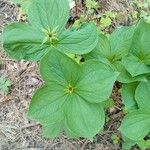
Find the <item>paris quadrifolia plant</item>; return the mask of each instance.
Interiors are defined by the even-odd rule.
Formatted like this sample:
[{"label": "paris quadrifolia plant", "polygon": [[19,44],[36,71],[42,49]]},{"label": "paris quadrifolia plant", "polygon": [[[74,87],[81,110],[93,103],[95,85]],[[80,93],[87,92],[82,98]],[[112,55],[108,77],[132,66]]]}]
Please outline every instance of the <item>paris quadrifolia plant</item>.
[{"label": "paris quadrifolia plant", "polygon": [[[125,142],[127,138],[134,143],[137,143],[149,135],[150,129],[150,63],[150,25],[143,20],[141,20],[135,25],[127,27],[119,27],[108,37],[100,32],[94,23],[85,23],[78,27],[73,27],[67,28],[67,21],[69,17],[69,4],[68,0],[33,0],[27,12],[27,22],[25,23],[19,22],[13,23],[5,27],[3,31],[3,46],[6,52],[13,58],[19,60],[38,61],[41,75],[43,80],[45,81],[43,86],[36,91],[33,96],[29,107],[28,116],[31,119],[41,123],[43,130],[43,135],[48,138],[53,138],[58,136],[62,133],[71,138],[83,137],[92,140],[95,135],[103,129],[105,122],[105,104],[110,98],[115,80],[122,84],[121,94],[124,105],[124,110],[125,116],[119,129]],[[85,60],[83,63],[75,61],[74,56],[82,56]]]}]

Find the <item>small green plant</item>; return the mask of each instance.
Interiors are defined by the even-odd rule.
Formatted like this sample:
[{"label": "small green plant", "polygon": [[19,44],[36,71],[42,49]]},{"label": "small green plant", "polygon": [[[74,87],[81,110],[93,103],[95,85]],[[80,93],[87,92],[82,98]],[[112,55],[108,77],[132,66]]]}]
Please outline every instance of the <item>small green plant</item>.
[{"label": "small green plant", "polygon": [[113,20],[114,19],[115,19],[117,14],[114,12],[106,11],[102,16],[100,22],[100,27],[102,30],[108,27],[112,24]]},{"label": "small green plant", "polygon": [[0,77],[0,90],[1,90],[6,94],[8,94],[10,86],[11,86],[11,82],[3,77]]},{"label": "small green plant", "polygon": [[138,141],[144,138],[150,131],[150,107],[149,103],[150,89],[150,81],[146,82],[140,82],[135,90],[135,94],[133,93],[131,94],[134,94],[134,97],[137,104],[137,109],[130,111],[129,112],[124,119],[120,128],[120,129],[125,136],[134,141]]},{"label": "small green plant", "polygon": [[114,144],[120,143],[119,142],[120,138],[119,137],[117,134],[113,134],[111,137],[112,140]]},{"label": "small green plant", "polygon": [[122,63],[124,66],[132,76],[134,78],[137,76],[145,76],[147,80],[144,81],[131,83],[124,86],[123,87],[124,92],[122,91],[124,94],[123,98],[125,102],[125,104],[128,108],[128,112],[124,119],[120,128],[124,136],[125,136],[133,141],[141,141],[145,136],[149,134],[150,130],[150,106],[149,102],[150,84],[149,78],[150,68],[149,64],[150,62],[149,42],[150,26],[149,24],[143,21],[140,21],[136,28],[133,41],[132,50],[129,55],[128,55],[122,59]]},{"label": "small green plant", "polygon": [[119,82],[123,83],[121,93],[123,101],[125,105],[125,109],[127,113],[119,129],[124,136],[135,142],[143,140],[145,136],[149,134],[150,130],[150,106],[149,102],[150,92],[150,83],[149,79],[150,71],[150,42],[149,38],[150,32],[150,25],[144,21],[142,19],[138,24],[130,27],[123,27],[116,30],[111,34],[109,38],[101,34],[99,36],[99,43],[95,49],[89,53],[84,56],[86,60],[93,59],[93,58],[106,63],[113,67],[115,71],[121,72],[117,79]]},{"label": "small green plant", "polygon": [[[148,147],[149,139],[146,143],[138,142],[145,140],[144,138],[149,136],[150,128],[150,103],[149,99],[150,95],[150,24],[141,19],[138,24],[128,27],[121,27],[117,29],[108,37],[102,34],[93,23],[84,23],[79,27],[65,28],[69,14],[69,4],[67,0],[33,0],[28,12],[28,23],[14,23],[7,26],[3,32],[3,45],[5,49],[13,58],[30,60],[35,61],[40,61],[40,72],[45,84],[35,92],[30,105],[28,115],[30,118],[39,122],[43,125],[44,136],[48,138],[53,138],[59,136],[63,131],[70,138],[84,137],[92,140],[97,133],[102,130],[105,123],[105,115],[104,110],[106,107],[113,106],[113,103],[110,103],[110,97],[114,84],[116,80],[122,83],[121,95],[125,106],[125,116],[119,129],[123,135],[123,139],[128,147],[137,144],[141,147]],[[86,60],[82,63],[71,56],[82,57]],[[113,136],[114,142],[118,141],[117,137]]]},{"label": "small green plant", "polygon": [[92,140],[93,136],[103,129],[103,126],[105,122],[104,103],[110,96],[115,81],[118,75],[119,74],[108,65],[93,59],[82,64],[72,59],[72,54],[78,55],[85,54],[93,50],[96,46],[98,42],[98,36],[96,26],[91,23],[83,23],[80,27],[76,28],[65,29],[69,14],[69,4],[67,0],[40,0],[38,1],[34,0],[28,12],[28,23],[14,23],[7,26],[3,32],[3,45],[5,49],[13,58],[31,60],[40,60],[40,71],[44,81],[45,81],[45,85],[36,92],[33,97],[30,106],[28,114],[29,118],[39,121],[43,126],[44,137],[53,138],[59,135],[63,131],[70,137],[85,137]]},{"label": "small green plant", "polygon": [[[96,31],[96,27],[93,23],[85,24],[78,28],[65,29],[66,24],[69,17],[69,5],[68,0],[64,0],[58,2],[54,0],[46,0],[44,4],[42,1],[37,2],[34,0],[29,8],[28,17],[27,19],[29,23],[13,23],[5,28],[3,32],[3,45],[5,49],[13,58],[20,59],[33,60],[31,61],[39,60],[47,53],[53,49],[58,50],[62,52],[78,54],[82,54],[90,52],[96,45],[98,41],[98,37]],[[51,6],[48,9],[47,6]]]},{"label": "small green plant", "polygon": [[97,1],[93,0],[86,0],[86,7],[89,9],[97,9],[99,6]]},{"label": "small green plant", "polygon": [[135,21],[142,18],[149,23],[150,23],[150,1],[148,0],[142,0],[144,1],[138,0],[134,0],[130,2],[132,3],[130,5],[131,13],[131,17],[133,21]]},{"label": "small green plant", "polygon": [[[40,64],[40,71],[43,78],[45,82],[45,86],[38,90],[33,97],[32,100],[29,111],[29,117],[37,120],[43,124],[44,130],[44,135],[48,137],[55,137],[59,135],[61,131],[65,131],[69,137],[85,137],[92,140],[93,136],[102,129],[105,121],[104,109],[102,103],[103,101],[108,99],[111,93],[112,87],[115,80],[116,80],[117,74],[107,65],[95,60],[86,62],[82,65],[77,64],[77,63],[65,55],[57,51],[52,51],[43,58]],[[101,94],[98,93],[101,92]]]}]

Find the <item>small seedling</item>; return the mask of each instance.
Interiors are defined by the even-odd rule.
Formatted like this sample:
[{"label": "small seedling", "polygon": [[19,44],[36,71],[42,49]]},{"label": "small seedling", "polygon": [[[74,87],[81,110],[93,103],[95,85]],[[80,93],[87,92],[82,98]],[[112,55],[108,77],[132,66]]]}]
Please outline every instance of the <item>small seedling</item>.
[{"label": "small seedling", "polygon": [[113,134],[111,137],[112,140],[114,144],[120,143],[119,142],[120,138],[119,137],[117,134]]},{"label": "small seedling", "polygon": [[117,15],[117,13],[115,12],[106,11],[102,16],[100,22],[100,26],[102,30],[108,27],[112,24],[114,18],[115,19]]},{"label": "small seedling", "polygon": [[86,7],[89,9],[97,9],[99,6],[98,2],[94,0],[86,0]]},{"label": "small seedling", "polygon": [[8,94],[11,84],[11,82],[3,77],[0,77],[0,90],[1,90],[6,94]]}]

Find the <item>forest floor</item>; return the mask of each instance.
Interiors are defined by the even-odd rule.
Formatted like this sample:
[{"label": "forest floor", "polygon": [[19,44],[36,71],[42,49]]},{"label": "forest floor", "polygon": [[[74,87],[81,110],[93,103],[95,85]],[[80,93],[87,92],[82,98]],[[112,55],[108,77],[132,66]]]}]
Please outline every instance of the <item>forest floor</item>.
[{"label": "forest floor", "polygon": [[[42,86],[42,81],[39,75],[38,68],[38,64],[25,61],[16,61],[7,56],[3,50],[2,45],[0,45],[0,59],[2,62],[0,65],[0,76],[3,76],[11,82],[11,87],[7,95],[2,91],[0,91],[0,150],[121,150],[121,136],[117,129],[123,116],[121,109],[121,99],[118,93],[118,86],[116,85],[113,92],[112,97],[115,103],[115,107],[110,109],[105,112],[109,118],[106,123],[105,130],[101,133],[100,133],[95,137],[93,142],[82,138],[75,140],[68,139],[63,135],[60,137],[53,140],[44,139],[42,136],[41,127],[40,125],[27,119],[26,115],[31,98],[36,88]],[[11,22],[17,21],[19,17],[18,11],[18,7],[12,4],[7,0],[0,0],[0,37],[4,26]],[[111,0],[107,1],[103,0],[104,1],[99,1],[101,5],[106,6],[104,9],[121,11],[127,13],[128,9],[127,1],[117,0]],[[122,21],[114,23],[116,27],[121,24],[128,24],[128,19],[125,14]],[[115,143],[112,139],[112,135],[117,135],[120,139]]]}]

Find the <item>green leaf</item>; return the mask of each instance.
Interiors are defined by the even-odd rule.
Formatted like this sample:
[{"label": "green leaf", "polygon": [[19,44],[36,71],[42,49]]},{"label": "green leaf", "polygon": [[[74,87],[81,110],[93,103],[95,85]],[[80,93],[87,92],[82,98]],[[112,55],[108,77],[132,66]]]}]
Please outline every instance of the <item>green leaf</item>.
[{"label": "green leaf", "polygon": [[97,59],[101,59],[102,57],[106,58],[111,62],[109,63],[113,63],[121,59],[121,58],[129,53],[131,45],[134,32],[135,28],[135,26],[130,26],[132,27],[123,27],[116,30],[111,34],[109,39],[104,35],[99,33],[99,39],[98,43],[96,47],[93,51],[86,55],[85,56],[85,57]]},{"label": "green leaf", "polygon": [[97,9],[99,6],[98,2],[97,2],[94,0],[86,0],[86,7],[89,9]]},{"label": "green leaf", "polygon": [[150,81],[146,82],[141,82],[138,86],[135,93],[135,97],[137,102],[140,109],[150,111]]},{"label": "green leaf", "polygon": [[67,106],[66,111],[65,110],[68,125],[73,132],[79,135],[81,136],[79,137],[84,137],[89,139],[91,140],[93,139],[93,135],[95,135],[103,128],[105,121],[105,114],[103,109],[100,104],[95,104],[87,103],[85,99],[78,95],[74,95]]},{"label": "green leaf", "polygon": [[139,141],[135,141],[128,139],[130,138],[123,137],[123,140],[124,142],[122,146],[123,148],[123,150],[128,150],[132,148],[132,146],[133,146],[137,144],[140,149],[141,150],[145,150],[149,148],[150,148],[150,140],[146,140],[142,139]]},{"label": "green leaf", "polygon": [[42,128],[43,130],[43,136],[46,138],[54,138],[60,135],[61,127],[61,121],[60,123],[58,122],[59,123],[47,124],[46,125],[44,124]]},{"label": "green leaf", "polygon": [[65,31],[60,35],[58,44],[56,48],[57,50],[62,51],[69,53],[78,54],[85,54],[93,50],[96,46],[98,42],[98,35],[96,30],[96,26],[94,24],[90,23],[89,24],[85,24],[80,27],[80,28],[75,30],[71,29]]},{"label": "green leaf", "polygon": [[102,60],[100,59],[105,58],[109,59],[111,51],[110,46],[110,44],[108,38],[104,35],[100,33],[97,35],[99,35],[98,38],[98,43],[96,47],[89,53],[83,56],[87,59],[93,59]]},{"label": "green leaf", "polygon": [[123,84],[121,91],[121,95],[123,100],[123,104],[125,104],[125,106],[128,110],[134,108],[136,108],[135,91],[139,83],[138,82],[134,82],[134,83],[127,84]]},{"label": "green leaf", "polygon": [[110,26],[112,23],[112,21],[110,17],[106,16],[107,17],[102,17],[100,23],[100,27],[103,29]]},{"label": "green leaf", "polygon": [[142,140],[137,142],[138,145],[141,150],[145,150],[150,148],[150,140],[143,140],[145,139]]},{"label": "green leaf", "polygon": [[111,137],[111,139],[113,142],[113,144],[115,144],[119,143],[120,139],[121,138],[117,135],[119,134],[114,133]]},{"label": "green leaf", "polygon": [[97,61],[89,61],[81,66],[64,54],[63,54],[58,51],[52,50],[42,60],[40,64],[40,69],[42,77],[45,82],[45,86],[37,91],[33,97],[30,106],[28,114],[30,118],[34,119],[38,121],[43,125],[44,135],[47,137],[52,138],[58,136],[60,132],[65,131],[68,136],[72,137],[85,137],[91,140],[95,134],[97,134],[102,128],[105,120],[104,115],[103,105],[101,102],[108,99],[111,93],[117,74],[107,65]]},{"label": "green leaf", "polygon": [[133,146],[137,144],[137,142],[132,140],[128,138],[123,136],[123,140],[122,149],[125,150],[130,150]]},{"label": "green leaf", "polygon": [[32,26],[37,28],[41,30],[41,29],[45,29],[50,28],[48,29],[52,30],[56,28],[57,33],[61,32],[64,29],[68,19],[69,15],[69,4],[68,0],[43,0],[33,0],[33,2],[30,8],[29,9],[28,15],[28,19]]},{"label": "green leaf", "polygon": [[144,64],[144,62],[137,57],[133,55],[128,55],[130,56],[125,57],[122,59],[122,63],[129,73],[134,77],[138,75],[149,73],[150,73],[150,67]]},{"label": "green leaf", "polygon": [[63,125],[64,114],[63,111],[63,106],[67,97],[64,94],[63,87],[60,86],[56,84],[51,87],[45,86],[38,90],[37,91],[32,98],[32,102],[31,102],[28,114],[30,118],[32,118],[38,121],[43,124],[44,134],[45,137],[53,138],[59,135],[62,127]]},{"label": "green leaf", "polygon": [[137,141],[143,139],[150,131],[150,112],[145,111],[141,111],[139,110],[137,111],[132,112],[128,114],[127,114],[123,120],[120,128],[119,129],[122,133],[125,136],[130,139],[134,141]]},{"label": "green leaf", "polygon": [[115,105],[114,100],[111,98],[109,98],[109,99],[103,102],[102,101],[103,107],[107,109],[108,108],[116,106]]},{"label": "green leaf", "polygon": [[64,56],[61,52],[53,50],[47,54],[42,60],[40,63],[40,72],[42,77],[47,84],[57,83],[58,85],[65,86],[67,87],[68,85],[69,84],[73,86],[75,86],[75,85],[79,79],[81,75],[81,66],[74,61],[70,58],[64,54]]},{"label": "green leaf", "polygon": [[150,63],[150,43],[149,45],[150,41],[150,24],[146,23],[144,20],[140,20],[140,21],[137,26],[136,29],[134,36],[132,45],[131,50],[133,51],[131,51],[133,55],[139,58],[139,60],[140,60],[145,64],[149,65]]},{"label": "green leaf", "polygon": [[34,60],[38,60],[48,51],[50,46],[45,44],[46,45],[42,45],[42,42],[44,38],[44,33],[40,32],[36,29],[32,27],[27,24],[23,23],[14,23],[9,25],[4,29],[3,34],[3,46],[7,53],[13,57],[13,58],[18,59]]},{"label": "green leaf", "polygon": [[124,83],[130,83],[138,81],[142,81],[146,82],[147,80],[146,76],[145,75],[141,75],[134,77],[131,76],[131,75],[125,68],[122,64],[121,62],[117,62],[113,64],[114,67],[116,71],[118,71],[120,73],[117,79],[119,82]]},{"label": "green leaf", "polygon": [[150,63],[150,47],[149,43],[150,43],[149,37],[150,33],[150,25],[142,20],[141,20],[136,27],[131,48],[131,52],[128,56],[123,58],[122,63],[131,75],[134,77],[138,75],[150,73],[150,67],[148,66]]},{"label": "green leaf", "polygon": [[1,90],[7,94],[8,94],[9,90],[9,89],[11,85],[10,81],[4,78],[5,77],[0,77],[0,90]]},{"label": "green leaf", "polygon": [[132,27],[121,27],[115,30],[111,35],[109,41],[110,39],[111,52],[111,56],[112,54],[114,58],[112,59],[118,59],[118,60],[122,58],[124,56],[128,54],[130,50],[133,38],[133,35],[135,30],[135,26],[130,26]]},{"label": "green leaf", "polygon": [[101,61],[96,61],[92,60],[86,62],[83,68],[83,71],[77,86],[78,90],[78,94],[82,96],[82,97],[87,99],[90,103],[96,102],[96,103],[104,101],[109,99],[109,97],[111,94],[113,87],[114,82],[115,82],[117,77],[119,74],[119,73],[114,71],[109,65],[99,62]]}]

